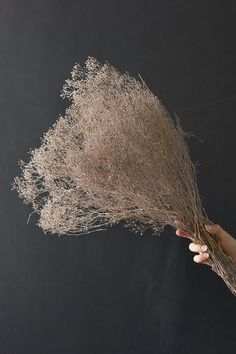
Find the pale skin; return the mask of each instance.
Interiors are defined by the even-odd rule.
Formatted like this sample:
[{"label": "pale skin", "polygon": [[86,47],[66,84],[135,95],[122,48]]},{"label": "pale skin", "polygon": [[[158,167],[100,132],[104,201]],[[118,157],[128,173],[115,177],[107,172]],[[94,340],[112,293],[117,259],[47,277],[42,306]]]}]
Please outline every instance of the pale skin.
[{"label": "pale skin", "polygon": [[[220,226],[220,225],[215,224],[213,225],[205,225],[206,230],[211,234],[212,234],[212,237],[215,237],[219,240],[222,247],[225,253],[236,263],[236,239],[235,239]],[[198,254],[193,257],[194,262],[209,265],[208,261],[209,255],[207,251],[207,246],[202,244],[197,244],[193,242],[192,241],[189,245],[189,250]],[[186,238],[190,238],[188,234],[182,230],[178,228],[177,227],[176,234],[178,236],[184,237]]]}]

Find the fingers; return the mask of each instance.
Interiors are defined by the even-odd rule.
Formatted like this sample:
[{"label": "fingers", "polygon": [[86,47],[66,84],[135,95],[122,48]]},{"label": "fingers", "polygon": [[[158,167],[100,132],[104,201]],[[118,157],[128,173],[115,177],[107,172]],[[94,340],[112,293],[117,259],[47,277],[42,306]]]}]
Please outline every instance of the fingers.
[{"label": "fingers", "polygon": [[192,243],[189,244],[189,249],[193,252],[198,252],[200,253],[205,252],[207,251],[207,247],[206,245],[202,245],[198,244],[192,242]]},{"label": "fingers", "polygon": [[206,253],[207,249],[207,246],[206,245],[202,245],[198,244],[192,242],[192,243],[189,244],[189,249],[193,252],[199,252],[199,254],[194,256],[193,258],[194,262],[199,263],[205,264],[209,265],[208,261],[209,255],[210,254]]},{"label": "fingers", "polygon": [[[219,240],[223,240],[224,239],[228,236],[227,232],[222,229],[219,224],[214,224],[212,225],[205,225],[206,230],[213,235]],[[179,228],[177,228],[176,231],[176,235],[181,237],[190,238],[192,237],[185,231]]]},{"label": "fingers", "polygon": [[179,236],[187,238],[191,237],[190,236],[188,233],[180,229],[176,229],[176,235]]},{"label": "fingers", "polygon": [[179,220],[176,219],[175,221],[176,227],[177,225],[176,234],[178,236],[187,238],[191,238],[191,236],[185,231],[180,228],[181,222],[180,224]]},{"label": "fingers", "polygon": [[199,263],[208,264],[207,259],[208,261],[209,255],[208,253],[201,253],[203,254],[195,255],[193,258],[194,262]]},{"label": "fingers", "polygon": [[[189,246],[190,251],[194,252],[199,253],[193,257],[194,262],[203,264],[210,265],[208,261],[209,257],[209,253],[205,252],[207,251],[207,247],[206,245],[202,245],[191,242]],[[227,232],[222,229],[219,224],[214,224],[210,225],[205,225],[206,230],[211,234],[215,236],[219,241],[219,239],[222,241],[227,236]],[[180,228],[177,228],[176,231],[176,235],[181,237],[190,238],[191,240],[191,236],[185,231]],[[178,221],[176,221],[176,223],[177,227],[181,225],[178,225]]]}]

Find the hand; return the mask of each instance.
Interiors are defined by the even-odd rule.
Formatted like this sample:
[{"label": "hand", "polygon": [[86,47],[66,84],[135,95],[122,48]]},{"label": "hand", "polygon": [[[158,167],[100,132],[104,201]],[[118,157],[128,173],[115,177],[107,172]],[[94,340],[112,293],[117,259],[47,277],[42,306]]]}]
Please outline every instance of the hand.
[{"label": "hand", "polygon": [[[215,225],[205,225],[206,230],[211,234],[218,239],[225,253],[236,263],[236,241],[233,237],[217,224],[213,224]],[[207,245],[197,244],[193,242],[192,241],[189,245],[189,247],[190,251],[195,252],[200,254],[194,256],[193,258],[194,262],[209,265],[208,261],[209,255],[209,253],[207,253]],[[177,228],[176,233],[177,237],[178,236],[189,238],[189,235],[181,229]]]}]

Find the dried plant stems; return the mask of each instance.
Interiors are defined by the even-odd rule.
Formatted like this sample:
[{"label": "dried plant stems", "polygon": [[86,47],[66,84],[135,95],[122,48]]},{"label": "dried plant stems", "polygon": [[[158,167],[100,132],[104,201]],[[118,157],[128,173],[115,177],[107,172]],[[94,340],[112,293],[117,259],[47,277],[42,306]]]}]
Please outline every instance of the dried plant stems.
[{"label": "dried plant stems", "polygon": [[122,220],[135,232],[143,233],[146,229],[151,228],[153,232],[160,233],[167,224],[176,227],[176,219],[185,231],[189,232],[195,242],[204,242],[208,247],[213,271],[221,276],[233,294],[236,294],[236,265],[223,251],[221,247],[204,228],[204,223],[210,223],[203,209],[197,186],[195,165],[191,161],[189,151],[185,139],[187,135],[182,129],[178,120],[174,122],[157,97],[148,89],[143,80],[139,81],[131,77],[128,73],[122,74],[108,63],[100,64],[95,58],[89,57],[86,62],[84,68],[77,64],[73,67],[71,78],[66,81],[61,96],[70,100],[72,104],[66,109],[65,117],[61,116],[43,137],[41,146],[31,151],[31,160],[27,163],[20,161],[22,176],[14,178],[13,189],[16,189],[26,204],[31,204],[34,210],[39,216],[38,226],[45,232],[61,234],[82,234],[101,230]]}]

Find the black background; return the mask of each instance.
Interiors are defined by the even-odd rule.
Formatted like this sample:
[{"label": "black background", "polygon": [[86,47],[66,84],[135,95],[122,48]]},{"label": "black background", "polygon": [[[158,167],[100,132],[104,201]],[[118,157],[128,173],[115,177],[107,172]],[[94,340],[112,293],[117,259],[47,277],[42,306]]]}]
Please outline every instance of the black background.
[{"label": "black background", "polygon": [[19,199],[15,191],[10,191],[12,180],[19,172],[18,159],[27,160],[29,149],[40,145],[40,138],[64,111],[67,103],[59,97],[64,81],[68,77],[75,62],[84,63],[88,56],[94,56],[101,62],[106,60],[119,69],[137,77],[139,73],[154,93],[158,95],[169,111],[177,113],[181,118],[184,130],[194,132],[202,141],[192,137],[190,144],[192,159],[200,163],[198,176],[199,190],[209,217],[232,234],[236,234],[235,206],[236,188],[235,180],[236,81],[235,1],[171,1],[167,0],[145,1],[108,1],[90,0],[68,1],[0,0],[0,120],[1,162],[0,184],[1,192],[0,219],[1,228],[0,245],[0,354],[146,354],[231,353],[236,351],[236,300],[224,283],[208,266],[193,263],[193,253],[188,250],[189,240],[176,237],[174,230],[168,226],[159,238],[147,231],[143,237],[130,233],[121,224],[104,232],[81,237],[46,235],[36,226],[37,218],[34,213],[27,225],[28,215],[32,210]]}]

